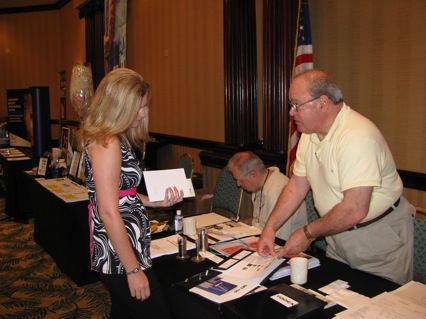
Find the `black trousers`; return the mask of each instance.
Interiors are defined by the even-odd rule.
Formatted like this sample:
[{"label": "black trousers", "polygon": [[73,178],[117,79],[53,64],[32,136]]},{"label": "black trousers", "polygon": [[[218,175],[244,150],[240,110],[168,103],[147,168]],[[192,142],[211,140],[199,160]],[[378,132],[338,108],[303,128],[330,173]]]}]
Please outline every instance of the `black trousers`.
[{"label": "black trousers", "polygon": [[110,315],[110,319],[155,318],[172,318],[163,290],[153,269],[149,269],[144,271],[149,281],[151,294],[147,300],[141,301],[131,296],[126,275],[111,275],[99,273],[99,277],[109,291],[112,303]]}]

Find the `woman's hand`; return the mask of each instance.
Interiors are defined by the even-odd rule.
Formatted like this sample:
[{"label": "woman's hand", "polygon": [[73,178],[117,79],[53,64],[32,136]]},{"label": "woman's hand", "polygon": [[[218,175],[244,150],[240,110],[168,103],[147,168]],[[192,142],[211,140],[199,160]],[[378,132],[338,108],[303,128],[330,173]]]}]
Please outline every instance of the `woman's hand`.
[{"label": "woman's hand", "polygon": [[177,187],[170,187],[166,189],[164,199],[161,201],[153,202],[149,201],[149,199],[146,195],[138,194],[138,195],[141,199],[146,207],[170,207],[183,200],[183,190],[178,191]]},{"label": "woman's hand", "polygon": [[138,272],[127,276],[128,283],[130,291],[131,296],[139,300],[143,301],[149,298],[150,296],[150,288],[148,279],[142,269],[138,269],[140,270]]},{"label": "woman's hand", "polygon": [[151,202],[147,196],[140,194],[137,195],[142,199],[144,205],[148,207],[170,207],[183,200],[183,190],[178,191],[177,187],[170,187],[166,189],[164,199],[161,201],[155,202]]},{"label": "woman's hand", "polygon": [[159,203],[159,207],[170,207],[183,200],[183,195],[184,197],[183,190],[180,190],[180,191],[175,187],[170,187],[166,189],[164,200]]}]

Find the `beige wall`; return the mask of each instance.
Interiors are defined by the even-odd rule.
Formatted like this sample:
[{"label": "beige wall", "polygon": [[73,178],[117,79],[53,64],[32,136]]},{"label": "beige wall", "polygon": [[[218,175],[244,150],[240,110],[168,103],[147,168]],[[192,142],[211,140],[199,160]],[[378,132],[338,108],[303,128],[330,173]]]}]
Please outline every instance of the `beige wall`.
[{"label": "beige wall", "polygon": [[51,100],[51,118],[58,118],[58,108],[55,102],[59,100],[58,84],[59,80],[58,76],[60,57],[60,43],[59,12],[55,11],[49,11],[47,12],[40,12],[4,15],[0,15],[0,115],[2,118],[7,117],[6,94],[6,89],[23,89],[33,86],[48,86]]},{"label": "beige wall", "polygon": [[[422,173],[426,173],[426,124],[426,94],[424,78],[426,73],[426,44],[424,30],[426,30],[426,0],[397,0],[381,1],[359,0],[310,0],[311,24],[315,67],[328,71],[341,84],[346,102],[352,107],[372,120],[383,133],[391,149],[398,169]],[[404,194],[415,206],[426,207],[426,192],[409,189],[405,189]]]},{"label": "beige wall", "polygon": [[426,173],[426,149],[425,145],[426,131],[426,94],[424,77],[426,73],[426,43],[425,39],[426,21],[426,0],[392,0],[386,1],[350,0],[310,0],[313,40],[314,66],[329,71],[342,86],[346,102],[355,109],[371,119],[382,131],[393,153],[398,168],[415,172]]},{"label": "beige wall", "polygon": [[222,1],[214,0],[174,0],[136,1],[128,0],[127,57],[128,67],[133,68],[143,75],[146,81],[152,85],[152,98],[150,112],[150,131],[214,141],[224,142],[224,93],[223,48],[223,16]]},{"label": "beige wall", "polygon": [[[59,119],[59,72],[63,70],[67,71],[67,83],[69,83],[69,77],[73,61],[84,59],[85,53],[84,20],[78,20],[78,11],[74,9],[73,2],[71,2],[59,11],[49,11],[14,14],[0,14],[0,118],[7,118],[6,89],[24,89],[30,86],[48,86],[50,95],[51,119]],[[76,121],[78,117],[67,99],[67,118]],[[59,138],[59,126],[52,126],[52,138]]]}]

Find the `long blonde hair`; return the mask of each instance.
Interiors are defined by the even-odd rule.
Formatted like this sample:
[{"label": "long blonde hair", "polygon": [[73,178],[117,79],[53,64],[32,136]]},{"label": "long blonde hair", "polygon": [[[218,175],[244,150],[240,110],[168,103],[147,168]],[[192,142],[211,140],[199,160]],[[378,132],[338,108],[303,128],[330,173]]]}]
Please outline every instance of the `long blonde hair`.
[{"label": "long blonde hair", "polygon": [[82,147],[89,147],[95,143],[105,146],[111,138],[125,134],[132,146],[140,147],[147,138],[148,134],[148,108],[146,108],[146,115],[142,120],[139,126],[135,128],[131,127],[140,109],[143,97],[148,94],[148,100],[150,92],[149,86],[143,79],[141,75],[134,71],[126,68],[118,68],[108,73],[101,81],[95,93],[87,114],[82,123],[79,133]]}]

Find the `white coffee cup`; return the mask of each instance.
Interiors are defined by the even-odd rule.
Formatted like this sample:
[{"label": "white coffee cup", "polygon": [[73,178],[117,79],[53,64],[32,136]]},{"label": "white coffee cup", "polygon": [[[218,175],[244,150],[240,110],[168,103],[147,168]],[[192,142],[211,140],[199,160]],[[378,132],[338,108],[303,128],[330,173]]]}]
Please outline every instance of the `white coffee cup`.
[{"label": "white coffee cup", "polygon": [[197,221],[195,218],[191,217],[187,217],[183,219],[183,234],[189,236],[193,236],[197,235]]},{"label": "white coffee cup", "polygon": [[302,285],[306,283],[307,282],[308,270],[308,259],[303,257],[295,257],[290,259],[290,279],[292,283]]}]

